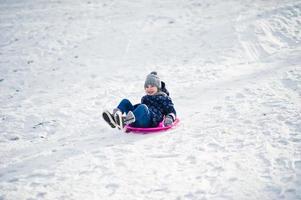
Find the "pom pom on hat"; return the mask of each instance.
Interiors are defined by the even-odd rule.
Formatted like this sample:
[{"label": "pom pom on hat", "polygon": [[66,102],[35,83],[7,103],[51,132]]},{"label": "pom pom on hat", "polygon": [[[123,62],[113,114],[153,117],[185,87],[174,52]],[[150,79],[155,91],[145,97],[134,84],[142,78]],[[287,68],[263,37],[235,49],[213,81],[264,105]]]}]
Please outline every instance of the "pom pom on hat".
[{"label": "pom pom on hat", "polygon": [[151,72],[151,73],[147,75],[144,86],[145,89],[148,85],[151,85],[157,87],[159,89],[161,89],[161,81],[159,77],[158,76],[156,71],[155,71]]}]

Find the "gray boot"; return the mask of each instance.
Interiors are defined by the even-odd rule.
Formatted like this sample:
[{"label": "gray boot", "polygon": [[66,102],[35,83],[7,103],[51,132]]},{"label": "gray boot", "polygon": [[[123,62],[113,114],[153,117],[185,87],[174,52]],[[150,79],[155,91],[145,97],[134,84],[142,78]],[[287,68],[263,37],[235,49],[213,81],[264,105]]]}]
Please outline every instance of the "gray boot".
[{"label": "gray boot", "polygon": [[124,124],[128,125],[135,122],[135,116],[133,112],[131,111],[129,111],[125,117],[124,122]]},{"label": "gray boot", "polygon": [[115,116],[116,125],[118,129],[123,129],[125,125],[128,125],[134,122],[135,122],[135,117],[133,112],[131,111],[128,112],[126,116],[122,116],[124,115],[119,111],[116,112],[114,118]]},{"label": "gray boot", "polygon": [[114,108],[112,113],[114,117],[115,115],[119,110],[121,113],[121,110],[117,108]]}]

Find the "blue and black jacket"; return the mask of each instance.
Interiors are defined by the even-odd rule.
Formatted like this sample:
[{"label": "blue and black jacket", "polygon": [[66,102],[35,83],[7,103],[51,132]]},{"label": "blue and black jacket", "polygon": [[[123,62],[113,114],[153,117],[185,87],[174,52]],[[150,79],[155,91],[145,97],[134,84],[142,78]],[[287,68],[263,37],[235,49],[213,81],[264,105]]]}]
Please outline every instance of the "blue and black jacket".
[{"label": "blue and black jacket", "polygon": [[156,127],[162,121],[166,115],[171,115],[174,121],[176,117],[176,109],[175,111],[174,105],[170,97],[169,98],[169,93],[165,86],[165,82],[161,82],[161,88],[159,92],[154,95],[146,95],[142,97],[141,102],[141,103],[146,105],[149,109],[151,115],[152,123],[151,127]]}]

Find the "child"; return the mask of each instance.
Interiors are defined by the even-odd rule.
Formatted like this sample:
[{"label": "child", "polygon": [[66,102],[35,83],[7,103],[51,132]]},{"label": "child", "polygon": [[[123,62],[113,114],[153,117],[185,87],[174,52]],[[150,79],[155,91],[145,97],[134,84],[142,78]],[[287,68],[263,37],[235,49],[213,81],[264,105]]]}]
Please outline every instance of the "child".
[{"label": "child", "polygon": [[120,103],[117,108],[114,109],[112,114],[108,111],[103,112],[103,117],[106,122],[113,128],[118,127],[116,128],[122,129],[126,125],[130,125],[134,127],[141,127],[145,128],[150,127],[155,127],[164,120],[164,126],[170,126],[175,121],[176,117],[176,112],[174,106],[170,97],[169,98],[169,93],[165,87],[165,83],[161,81],[156,72],[151,72],[146,78],[144,86],[146,95],[142,97],[140,104],[133,105],[128,99],[123,99]]}]

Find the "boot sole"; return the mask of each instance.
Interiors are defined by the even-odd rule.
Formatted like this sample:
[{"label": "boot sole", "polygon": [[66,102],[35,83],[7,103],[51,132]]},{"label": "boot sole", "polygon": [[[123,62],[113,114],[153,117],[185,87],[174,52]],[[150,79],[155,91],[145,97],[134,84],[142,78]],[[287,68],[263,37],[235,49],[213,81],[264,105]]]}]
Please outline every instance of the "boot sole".
[{"label": "boot sole", "polygon": [[115,128],[117,124],[116,123],[109,112],[107,111],[106,111],[102,113],[103,119],[112,127],[110,128]]},{"label": "boot sole", "polygon": [[118,115],[120,114],[116,115],[116,118],[115,119],[117,128],[121,130],[122,128],[123,130],[124,126],[122,115]]}]

